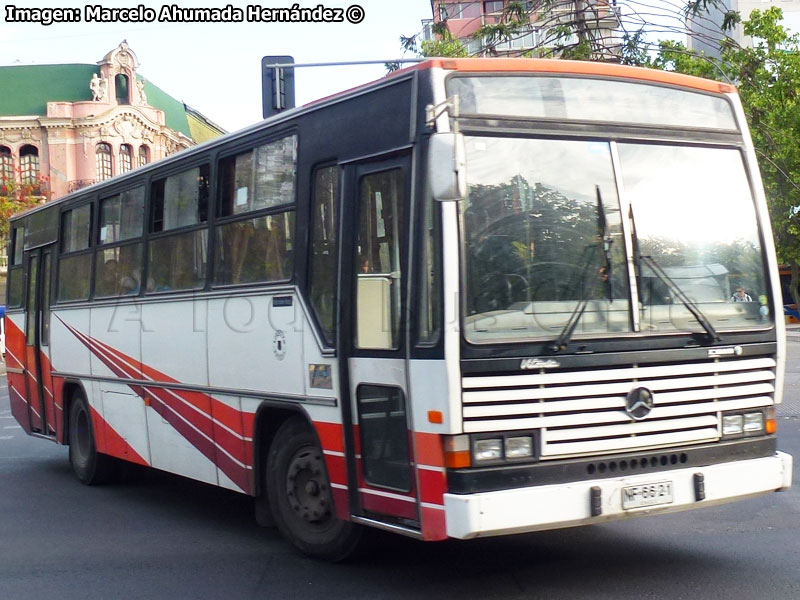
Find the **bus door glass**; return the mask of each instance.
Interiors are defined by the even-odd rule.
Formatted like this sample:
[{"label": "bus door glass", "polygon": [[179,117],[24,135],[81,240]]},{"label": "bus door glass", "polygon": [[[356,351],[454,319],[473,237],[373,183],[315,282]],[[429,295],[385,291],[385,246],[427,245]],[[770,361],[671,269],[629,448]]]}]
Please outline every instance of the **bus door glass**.
[{"label": "bus door glass", "polygon": [[24,356],[30,425],[33,431],[46,435],[53,435],[55,431],[55,410],[50,373],[49,354],[50,285],[53,253],[52,246],[31,251],[27,256],[28,268],[25,328],[26,350]]},{"label": "bus door glass", "polygon": [[349,380],[350,416],[354,441],[359,494],[356,504],[365,514],[378,514],[418,521],[418,512],[409,429],[410,418],[406,382],[406,313],[404,309],[407,285],[407,208],[409,203],[410,163],[406,158],[356,167],[350,173],[349,194],[354,202],[347,203],[354,209],[345,222],[345,232],[349,223],[353,234],[345,238],[352,242],[343,271],[348,272],[353,300],[342,302],[343,322],[348,323],[343,349],[346,356]]}]

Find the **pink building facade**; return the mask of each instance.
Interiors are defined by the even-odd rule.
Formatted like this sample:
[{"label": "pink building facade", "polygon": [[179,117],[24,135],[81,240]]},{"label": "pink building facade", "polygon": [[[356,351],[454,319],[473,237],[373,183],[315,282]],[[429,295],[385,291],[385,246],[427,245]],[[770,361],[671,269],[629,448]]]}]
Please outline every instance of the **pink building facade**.
[{"label": "pink building facade", "polygon": [[[137,75],[138,59],[125,41],[108,54],[96,65],[55,65],[4,67],[0,84],[16,75],[15,86],[0,86],[9,90],[17,89],[17,107],[45,114],[6,114],[15,107],[13,91],[4,106],[0,100],[0,179],[14,178],[18,183],[29,184],[37,179],[43,198],[55,198],[177,152],[194,144],[183,105]],[[36,89],[37,95],[46,101],[37,106],[24,104],[31,101],[30,91],[23,97],[28,86],[42,87],[42,79],[50,77],[51,89]],[[147,101],[151,92],[157,101]],[[168,117],[178,124],[170,126]]]}]

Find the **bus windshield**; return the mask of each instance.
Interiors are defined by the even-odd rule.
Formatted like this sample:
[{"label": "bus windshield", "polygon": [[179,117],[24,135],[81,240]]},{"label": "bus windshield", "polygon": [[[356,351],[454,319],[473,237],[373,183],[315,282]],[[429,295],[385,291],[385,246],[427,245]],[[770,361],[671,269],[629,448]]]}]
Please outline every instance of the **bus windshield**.
[{"label": "bus windshield", "polygon": [[[557,338],[576,311],[582,310],[573,336],[603,336],[642,332],[703,332],[703,328],[688,306],[673,293],[676,285],[716,330],[766,327],[770,320],[763,255],[753,201],[739,150],[659,144],[467,136],[468,198],[462,203],[465,275],[465,336],[473,343]],[[629,282],[628,258],[634,263],[636,287]],[[618,152],[620,172],[615,174],[611,151]],[[631,211],[622,211],[618,190],[624,190],[624,203]],[[624,236],[623,219],[630,219],[630,235]],[[630,310],[632,297],[639,311],[635,319]]]}]

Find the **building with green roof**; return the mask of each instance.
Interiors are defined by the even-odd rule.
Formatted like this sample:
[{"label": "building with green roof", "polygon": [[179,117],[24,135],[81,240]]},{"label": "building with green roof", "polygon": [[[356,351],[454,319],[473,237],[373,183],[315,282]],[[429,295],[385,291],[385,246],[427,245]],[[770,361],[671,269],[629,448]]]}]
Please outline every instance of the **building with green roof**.
[{"label": "building with green roof", "polygon": [[20,183],[34,184],[43,196],[54,198],[213,138],[226,132],[206,117],[177,100],[137,73],[138,59],[124,41],[96,64],[26,65],[0,67],[0,179],[14,178]]}]

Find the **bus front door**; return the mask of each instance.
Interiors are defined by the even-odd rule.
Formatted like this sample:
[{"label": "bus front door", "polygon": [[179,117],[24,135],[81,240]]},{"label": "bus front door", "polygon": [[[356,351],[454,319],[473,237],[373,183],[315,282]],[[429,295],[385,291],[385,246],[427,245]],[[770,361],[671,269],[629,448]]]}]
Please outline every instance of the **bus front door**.
[{"label": "bus front door", "polygon": [[350,477],[358,480],[350,485],[351,512],[360,516],[413,526],[420,523],[410,434],[407,388],[406,309],[408,237],[407,229],[410,182],[410,161],[407,156],[377,163],[361,164],[346,170],[345,198],[342,221],[354,233],[342,237],[352,243],[343,246],[343,289],[350,289],[352,301],[342,302],[342,356],[347,357],[344,396],[350,400],[345,412],[345,425],[350,433]]},{"label": "bus front door", "polygon": [[49,359],[49,334],[50,288],[53,252],[53,246],[33,250],[26,254],[28,276],[26,294],[24,367],[28,405],[28,420],[30,431],[48,436],[56,435],[56,409],[54,401]]}]

